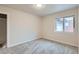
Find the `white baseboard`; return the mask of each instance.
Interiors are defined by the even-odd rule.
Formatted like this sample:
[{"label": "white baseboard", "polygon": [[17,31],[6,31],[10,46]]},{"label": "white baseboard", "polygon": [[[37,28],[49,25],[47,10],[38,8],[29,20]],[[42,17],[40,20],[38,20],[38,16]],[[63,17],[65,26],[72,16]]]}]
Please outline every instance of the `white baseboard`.
[{"label": "white baseboard", "polygon": [[44,37],[45,39],[50,40],[57,42],[64,44],[70,45],[73,46],[78,47],[78,46],[70,43],[57,40]]},{"label": "white baseboard", "polygon": [[32,41],[37,39],[39,38],[36,38],[31,40],[25,41],[24,41],[12,44],[7,46],[7,48],[13,47],[24,43]]}]

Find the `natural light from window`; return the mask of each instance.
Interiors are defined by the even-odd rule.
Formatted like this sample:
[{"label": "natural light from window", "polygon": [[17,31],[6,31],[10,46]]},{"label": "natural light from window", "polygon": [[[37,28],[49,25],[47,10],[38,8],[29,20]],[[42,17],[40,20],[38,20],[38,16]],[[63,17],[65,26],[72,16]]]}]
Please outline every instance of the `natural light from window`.
[{"label": "natural light from window", "polygon": [[56,18],[56,32],[74,32],[74,19],[75,21],[74,16],[69,16],[67,17]]}]

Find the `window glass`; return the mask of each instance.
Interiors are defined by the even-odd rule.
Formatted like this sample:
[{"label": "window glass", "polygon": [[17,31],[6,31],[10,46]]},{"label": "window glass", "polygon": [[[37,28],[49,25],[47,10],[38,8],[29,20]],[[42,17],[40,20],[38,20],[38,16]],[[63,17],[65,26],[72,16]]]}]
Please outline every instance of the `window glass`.
[{"label": "window glass", "polygon": [[61,32],[63,31],[63,18],[57,18],[56,21],[56,31]]},{"label": "window glass", "polygon": [[74,30],[73,25],[74,21],[73,23],[74,18],[72,17],[65,17],[64,20],[64,31],[67,32],[73,32]]}]

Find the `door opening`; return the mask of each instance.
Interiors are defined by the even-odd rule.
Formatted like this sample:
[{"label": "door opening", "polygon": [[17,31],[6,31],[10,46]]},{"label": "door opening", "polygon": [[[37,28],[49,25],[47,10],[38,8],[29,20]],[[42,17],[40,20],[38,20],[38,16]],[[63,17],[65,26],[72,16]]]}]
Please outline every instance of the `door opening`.
[{"label": "door opening", "polygon": [[7,41],[7,15],[5,14],[1,14],[0,12],[0,48],[6,47]]}]

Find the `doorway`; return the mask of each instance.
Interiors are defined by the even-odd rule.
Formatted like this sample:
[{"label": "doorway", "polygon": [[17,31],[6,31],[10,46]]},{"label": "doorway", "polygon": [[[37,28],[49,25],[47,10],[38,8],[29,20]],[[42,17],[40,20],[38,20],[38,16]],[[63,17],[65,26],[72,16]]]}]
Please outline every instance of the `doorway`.
[{"label": "doorway", "polygon": [[5,14],[1,14],[0,12],[0,48],[6,47],[7,41],[7,15]]}]

